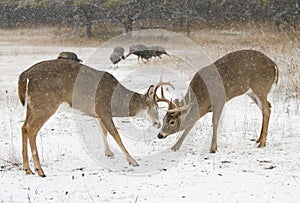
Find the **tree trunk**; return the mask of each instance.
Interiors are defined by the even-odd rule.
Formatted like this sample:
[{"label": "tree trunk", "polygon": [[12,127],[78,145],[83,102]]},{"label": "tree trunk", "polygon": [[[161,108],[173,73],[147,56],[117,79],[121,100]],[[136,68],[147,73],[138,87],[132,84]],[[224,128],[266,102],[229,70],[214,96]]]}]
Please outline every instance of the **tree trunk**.
[{"label": "tree trunk", "polygon": [[86,28],[86,34],[87,38],[91,38],[93,36],[92,31],[92,20],[91,19],[87,19]]},{"label": "tree trunk", "polygon": [[190,36],[191,28],[191,23],[188,16],[187,15],[185,20],[186,22],[185,21],[186,27],[186,33],[188,37]]},{"label": "tree trunk", "polygon": [[83,13],[85,20],[86,30],[86,34],[87,38],[91,38],[93,36],[92,29],[92,23],[93,17],[92,10],[88,7],[83,7],[82,10],[83,8]]},{"label": "tree trunk", "polygon": [[124,24],[125,28],[125,32],[126,34],[132,32],[133,28],[133,20],[131,15],[128,15],[126,19]]}]

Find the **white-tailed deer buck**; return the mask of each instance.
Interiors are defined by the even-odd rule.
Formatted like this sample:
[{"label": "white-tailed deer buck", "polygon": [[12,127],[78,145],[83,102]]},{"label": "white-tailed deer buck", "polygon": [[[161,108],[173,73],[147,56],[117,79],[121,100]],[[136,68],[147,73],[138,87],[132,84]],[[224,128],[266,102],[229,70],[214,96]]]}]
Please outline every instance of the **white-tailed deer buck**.
[{"label": "white-tailed deer buck", "polygon": [[158,136],[161,140],[171,134],[184,130],[183,134],[177,142],[172,148],[173,151],[178,150],[187,135],[198,120],[207,113],[212,111],[213,134],[210,152],[213,153],[217,151],[217,129],[222,110],[226,102],[235,97],[246,93],[258,105],[262,112],[262,126],[260,136],[257,142],[259,147],[264,147],[266,144],[266,139],[270,115],[270,104],[267,99],[267,97],[274,83],[277,83],[278,77],[278,70],[276,64],[266,56],[260,52],[252,50],[240,50],[228,54],[218,60],[214,63],[202,69],[195,74],[189,85],[187,93],[180,102],[177,99],[173,102],[163,97],[160,100],[169,102],[169,108],[163,120],[163,126]]},{"label": "white-tailed deer buck", "polygon": [[22,128],[22,143],[23,169],[28,175],[33,173],[29,166],[27,147],[28,139],[30,145],[34,164],[34,168],[41,177],[46,177],[41,167],[36,145],[36,137],[43,124],[54,114],[61,103],[66,102],[73,108],[78,110],[86,114],[97,118],[102,129],[105,148],[105,155],[110,156],[114,156],[109,147],[107,141],[107,131],[111,134],[124,153],[129,163],[136,167],[138,164],[130,155],[124,146],[117,130],[114,124],[112,117],[129,117],[134,116],[143,111],[146,111],[153,125],[159,128],[160,124],[158,116],[158,106],[154,99],[154,85],[150,86],[146,94],[141,94],[129,90],[119,83],[117,79],[107,72],[98,71],[74,61],[55,59],[57,60],[44,61],[34,65],[20,74],[18,86],[20,102],[27,107],[26,119]]}]

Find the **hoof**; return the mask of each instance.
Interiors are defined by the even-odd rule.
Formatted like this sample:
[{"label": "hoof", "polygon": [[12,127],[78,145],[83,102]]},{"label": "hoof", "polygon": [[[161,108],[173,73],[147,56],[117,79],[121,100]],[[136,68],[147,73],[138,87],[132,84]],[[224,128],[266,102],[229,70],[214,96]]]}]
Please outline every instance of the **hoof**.
[{"label": "hoof", "polygon": [[129,164],[135,167],[140,165],[136,162],[136,161],[132,159],[133,160],[128,160]]},{"label": "hoof", "polygon": [[136,163],[132,166],[137,167],[140,165],[137,163]]},{"label": "hoof", "polygon": [[218,148],[211,148],[210,151],[210,153],[216,153],[217,149]]},{"label": "hoof", "polygon": [[30,168],[23,168],[23,172],[24,170],[27,175],[32,175],[30,174],[34,175],[34,174]]},{"label": "hoof", "polygon": [[171,150],[175,151],[179,150],[180,146],[181,146],[182,142],[178,141],[179,142],[175,143],[171,149]]},{"label": "hoof", "polygon": [[260,142],[258,146],[258,148],[264,148],[266,145],[266,143],[264,142]]},{"label": "hoof", "polygon": [[180,146],[175,145],[170,149],[174,151],[180,150],[179,149]]},{"label": "hoof", "polygon": [[36,168],[35,171],[37,172],[40,177],[46,177],[46,176],[43,171],[44,170],[40,169]]},{"label": "hoof", "polygon": [[114,153],[112,151],[108,150],[109,151],[105,151],[105,156],[110,157],[114,157]]}]

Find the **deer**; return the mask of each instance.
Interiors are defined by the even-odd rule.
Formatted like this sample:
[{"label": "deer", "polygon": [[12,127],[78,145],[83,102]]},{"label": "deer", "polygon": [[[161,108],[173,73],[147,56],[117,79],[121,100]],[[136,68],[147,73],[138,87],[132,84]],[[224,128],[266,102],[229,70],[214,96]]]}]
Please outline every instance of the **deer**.
[{"label": "deer", "polygon": [[213,135],[210,150],[211,153],[215,153],[217,149],[217,131],[220,118],[225,103],[235,97],[245,94],[249,96],[261,110],[262,114],[262,123],[261,132],[257,142],[259,148],[265,147],[268,128],[271,110],[271,105],[267,98],[273,86],[277,84],[279,72],[276,64],[269,58],[261,52],[253,50],[239,50],[231,53],[224,56],[212,64],[205,67],[198,71],[193,77],[189,84],[187,92],[180,101],[176,99],[173,101],[164,97],[162,88],[162,94],[161,98],[156,98],[157,101],[163,101],[168,103],[168,109],[166,114],[163,119],[162,127],[157,137],[162,140],[172,134],[182,131],[184,132],[171,149],[175,151],[178,150],[196,122],[208,112],[212,112]]},{"label": "deer", "polygon": [[114,155],[108,146],[107,137],[108,132],[114,139],[125,155],[128,162],[133,166],[138,166],[138,164],[131,156],[123,144],[121,138],[113,121],[112,117],[129,117],[138,116],[145,112],[154,127],[160,128],[160,122],[158,116],[158,106],[155,100],[154,90],[155,86],[151,85],[145,94],[141,94],[128,89],[120,83],[114,76],[107,72],[99,71],[75,61],[55,59],[55,60],[42,61],[30,67],[19,75],[18,88],[19,99],[22,105],[26,107],[26,117],[22,129],[22,147],[23,169],[26,174],[34,174],[29,165],[27,148],[28,140],[30,145],[35,171],[42,177],[46,177],[40,163],[39,157],[36,144],[36,138],[39,131],[46,122],[56,111],[61,103],[68,103],[71,108],[79,110],[85,114],[96,118],[102,130],[105,150],[105,155],[110,157]]}]

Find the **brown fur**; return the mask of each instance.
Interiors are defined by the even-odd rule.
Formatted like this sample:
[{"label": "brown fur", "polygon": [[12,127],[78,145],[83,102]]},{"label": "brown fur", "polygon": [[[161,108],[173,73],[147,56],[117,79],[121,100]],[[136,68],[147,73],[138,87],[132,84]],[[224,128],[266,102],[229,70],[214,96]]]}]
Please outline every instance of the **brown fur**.
[{"label": "brown fur", "polygon": [[[163,122],[163,126],[158,137],[164,138],[171,134],[184,130],[183,134],[176,144],[171,148],[175,150],[179,149],[183,141],[194,125],[202,116],[209,112],[213,111],[213,137],[210,151],[214,153],[217,149],[217,130],[220,117],[224,106],[226,102],[235,97],[244,94],[251,89],[251,92],[248,96],[261,108],[263,117],[262,127],[260,136],[258,140],[259,147],[265,147],[270,114],[270,104],[267,99],[267,97],[274,83],[277,83],[278,77],[278,70],[276,64],[266,56],[260,52],[252,50],[240,50],[226,55],[212,64],[202,69],[195,74],[189,85],[188,92],[183,100],[180,103],[182,107],[184,100],[189,104],[188,110],[167,113],[164,118]],[[173,105],[169,105],[169,110],[174,109]]]},{"label": "brown fur", "polygon": [[23,144],[23,168],[27,174],[32,174],[28,161],[27,146],[28,139],[30,144],[34,163],[34,167],[40,176],[45,176],[41,167],[36,146],[36,137],[40,129],[47,120],[54,114],[61,103],[66,102],[72,107],[81,111],[88,115],[98,118],[99,123],[103,130],[105,147],[105,153],[108,157],[113,155],[108,146],[106,138],[108,131],[112,136],[125,154],[128,161],[131,165],[138,166],[137,162],[130,156],[123,144],[111,117],[123,117],[134,116],[145,109],[155,125],[159,125],[159,121],[157,111],[157,105],[153,98],[153,86],[150,87],[146,94],[140,94],[129,90],[119,83],[117,79],[107,72],[99,71],[93,69],[89,67],[73,61],[56,59],[57,60],[44,61],[37,64],[20,74],[19,79],[19,95],[21,103],[24,105],[27,98],[27,110],[26,119],[22,128]]}]

